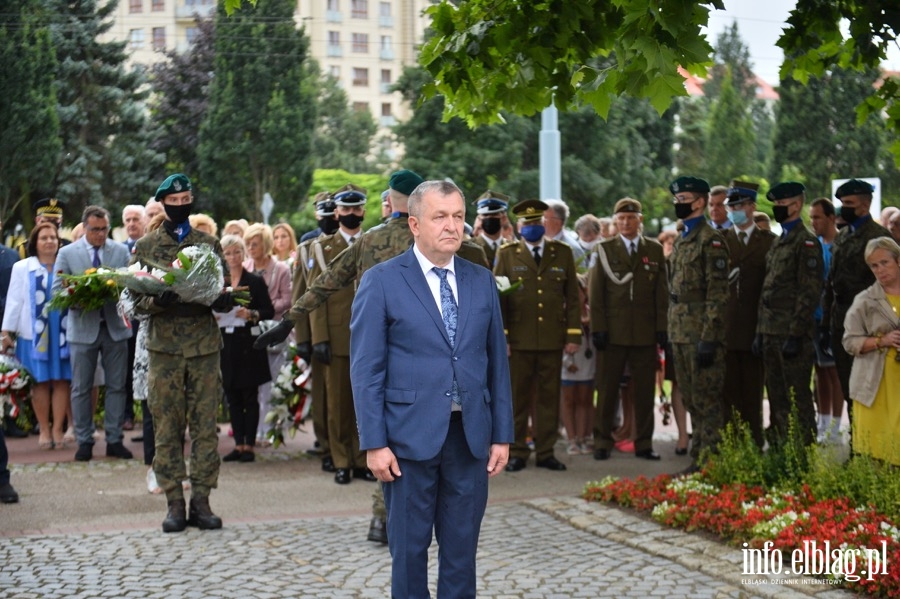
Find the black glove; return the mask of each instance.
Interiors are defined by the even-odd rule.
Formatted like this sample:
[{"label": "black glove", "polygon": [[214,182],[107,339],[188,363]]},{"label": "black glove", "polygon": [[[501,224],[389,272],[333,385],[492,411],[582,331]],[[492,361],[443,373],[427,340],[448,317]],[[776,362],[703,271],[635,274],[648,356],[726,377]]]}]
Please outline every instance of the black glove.
[{"label": "black glove", "polygon": [[707,368],[713,365],[716,347],[717,343],[706,341],[700,341],[697,346],[696,355],[696,360],[698,368]]},{"label": "black glove", "polygon": [[315,359],[317,361],[323,364],[330,364],[332,356],[330,342],[321,342],[312,345],[312,355]]},{"label": "black glove", "polygon": [[802,338],[798,336],[789,336],[783,345],[781,351],[782,357],[786,359],[792,359],[796,357],[800,354],[802,346]]},{"label": "black glove", "polygon": [[306,341],[304,342],[296,343],[296,351],[298,356],[302,359],[309,364],[312,354],[312,347],[310,342]]},{"label": "black glove", "polygon": [[667,345],[668,341],[668,337],[667,332],[663,331],[656,332],[656,337],[657,343],[660,347],[664,349]]},{"label": "black glove", "polygon": [[817,340],[821,349],[824,351],[831,351],[831,333],[829,327],[819,326],[817,332]]},{"label": "black glove", "polygon": [[212,310],[219,312],[226,312],[232,309],[235,304],[233,296],[231,293],[226,292],[219,295],[219,296],[211,305]]},{"label": "black glove", "polygon": [[276,326],[257,337],[253,345],[253,349],[260,349],[283,342],[290,334],[294,327],[293,321],[285,318]]},{"label": "black glove", "polygon": [[756,334],[752,343],[751,347],[751,351],[754,356],[758,358],[763,355],[763,334]]},{"label": "black glove", "polygon": [[592,336],[592,342],[596,350],[600,351],[604,351],[608,345],[609,339],[609,332],[593,332],[591,336]]},{"label": "black glove", "polygon": [[174,290],[166,290],[153,298],[153,303],[159,307],[164,308],[168,307],[179,301],[179,296]]}]

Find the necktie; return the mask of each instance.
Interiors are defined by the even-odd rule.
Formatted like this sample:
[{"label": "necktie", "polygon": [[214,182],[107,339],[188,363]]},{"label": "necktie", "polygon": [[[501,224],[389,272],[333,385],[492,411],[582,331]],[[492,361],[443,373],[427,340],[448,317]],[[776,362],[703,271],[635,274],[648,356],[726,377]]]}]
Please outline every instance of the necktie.
[{"label": "necktie", "polygon": [[93,253],[92,266],[96,268],[100,266],[101,264],[99,253],[99,246],[95,246],[91,249],[93,249]]},{"label": "necktie", "polygon": [[541,261],[541,257],[539,247],[534,247],[533,249],[533,253],[534,259],[537,265],[540,265]]},{"label": "necktie", "polygon": [[719,230],[723,230],[724,229],[723,225],[717,225],[717,229]]},{"label": "necktie", "polygon": [[629,251],[629,255],[632,256],[635,254],[636,250],[636,242],[632,240],[631,242],[630,240]]},{"label": "necktie", "polygon": [[[455,346],[455,337],[457,328],[458,314],[458,310],[457,305],[447,278],[448,269],[434,267],[433,269],[440,279],[440,295],[442,319],[447,333],[450,340],[451,346]],[[457,382],[455,376],[454,377],[450,394],[451,400],[457,404],[460,404],[460,400]]]},{"label": "necktie", "polygon": [[738,235],[740,241],[745,245],[747,244],[747,238],[748,236],[746,232],[741,231]]},{"label": "necktie", "polygon": [[352,245],[353,244],[355,240],[355,236],[351,236],[348,240],[348,245]]}]

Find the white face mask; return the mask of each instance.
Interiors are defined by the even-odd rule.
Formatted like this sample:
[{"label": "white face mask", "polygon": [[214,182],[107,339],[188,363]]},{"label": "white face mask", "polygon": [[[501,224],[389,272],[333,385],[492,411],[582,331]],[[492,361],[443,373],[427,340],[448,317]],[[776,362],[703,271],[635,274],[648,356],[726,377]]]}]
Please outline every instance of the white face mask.
[{"label": "white face mask", "polygon": [[588,251],[592,250],[595,245],[601,241],[599,235],[595,240],[588,242],[583,241],[579,239],[579,244],[584,250]]}]

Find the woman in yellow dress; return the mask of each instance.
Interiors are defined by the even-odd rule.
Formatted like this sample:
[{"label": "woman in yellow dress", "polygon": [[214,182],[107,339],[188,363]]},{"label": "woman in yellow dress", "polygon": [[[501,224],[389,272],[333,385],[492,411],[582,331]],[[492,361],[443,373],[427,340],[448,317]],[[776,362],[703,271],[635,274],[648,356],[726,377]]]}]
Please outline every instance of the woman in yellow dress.
[{"label": "woman in yellow dress", "polygon": [[868,242],[864,255],[866,263],[876,277],[876,283],[857,295],[846,316],[843,346],[854,358],[850,381],[850,395],[853,400],[852,436],[854,451],[900,466],[900,366],[900,252],[900,246],[890,237],[879,237]]}]

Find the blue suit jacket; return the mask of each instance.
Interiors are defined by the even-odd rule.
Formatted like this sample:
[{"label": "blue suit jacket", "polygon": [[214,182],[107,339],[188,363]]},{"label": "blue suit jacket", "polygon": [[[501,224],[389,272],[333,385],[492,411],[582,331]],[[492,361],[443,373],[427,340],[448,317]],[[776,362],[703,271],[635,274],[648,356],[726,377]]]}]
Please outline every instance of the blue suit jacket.
[{"label": "blue suit jacket", "polygon": [[[132,334],[131,329],[117,309],[117,301],[110,300],[99,310],[85,311],[72,309],[68,321],[68,338],[70,342],[90,344],[96,340],[100,331],[100,310],[102,310],[110,336],[115,342],[129,338]],[[57,256],[56,271],[68,274],[82,274],[92,266],[90,250],[85,237],[61,248]],[[123,244],[107,238],[102,249],[102,266],[112,269],[128,266],[129,258],[128,250]],[[53,286],[56,290],[62,281],[59,277],[54,277]]]},{"label": "blue suit jacket", "polygon": [[351,322],[351,377],[361,450],[389,447],[398,458],[421,461],[433,458],[442,448],[448,431],[451,408],[450,390],[455,375],[460,393],[463,425],[468,446],[475,458],[486,458],[493,443],[511,443],[514,439],[511,392],[506,344],[495,281],[490,271],[463,259],[455,259],[459,313],[455,347],[451,347],[439,310],[411,247],[405,253],[365,271],[353,303]]}]

